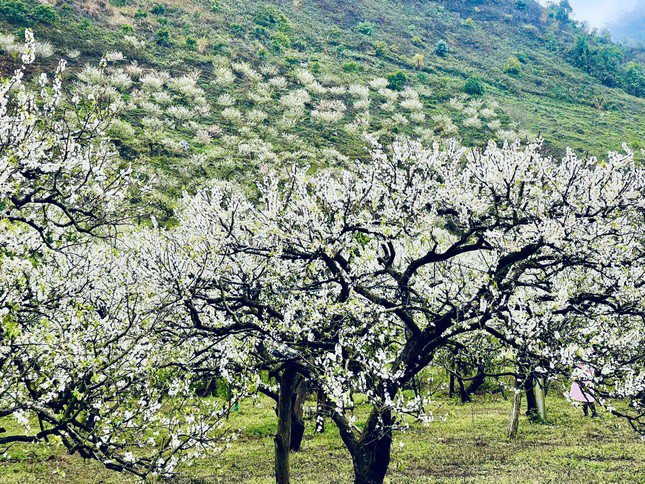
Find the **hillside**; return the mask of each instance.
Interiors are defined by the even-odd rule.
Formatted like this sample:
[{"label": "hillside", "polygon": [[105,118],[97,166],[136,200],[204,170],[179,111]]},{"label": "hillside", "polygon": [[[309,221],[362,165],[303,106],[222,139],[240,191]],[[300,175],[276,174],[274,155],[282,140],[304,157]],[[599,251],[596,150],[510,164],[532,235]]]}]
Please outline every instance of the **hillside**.
[{"label": "hillside", "polygon": [[[308,163],[314,165],[339,165],[366,154],[365,132],[387,137],[401,133],[418,137],[429,143],[452,136],[473,147],[492,139],[499,140],[543,136],[548,150],[560,155],[565,147],[598,155],[627,143],[633,148],[645,147],[645,99],[626,93],[645,94],[645,77],[641,63],[630,61],[634,53],[581,30],[562,9],[544,9],[532,0],[463,0],[459,1],[363,0],[344,2],[301,0],[288,1],[166,0],[57,1],[55,5],[31,0],[1,0],[0,4],[2,68],[7,73],[15,66],[23,29],[32,28],[41,44],[40,66],[52,68],[61,56],[67,58],[70,71],[86,84],[102,87],[108,95],[124,101],[121,117],[112,134],[123,155],[150,168],[162,189],[160,203],[165,206],[183,188],[193,188],[196,180],[216,176],[229,177],[256,171],[267,163]],[[105,54],[109,61],[104,71],[94,67]],[[608,59],[599,71],[598,59]]]}]

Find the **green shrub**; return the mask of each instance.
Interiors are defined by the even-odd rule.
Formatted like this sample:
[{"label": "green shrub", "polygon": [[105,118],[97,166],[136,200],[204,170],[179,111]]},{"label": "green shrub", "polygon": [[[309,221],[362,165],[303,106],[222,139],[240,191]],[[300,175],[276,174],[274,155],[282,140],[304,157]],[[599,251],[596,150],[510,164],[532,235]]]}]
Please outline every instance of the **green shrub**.
[{"label": "green shrub", "polygon": [[485,93],[485,89],[483,84],[480,78],[476,77],[469,77],[466,81],[463,89],[467,94],[476,96],[480,96]]},{"label": "green shrub", "polygon": [[465,20],[464,25],[465,26],[469,28],[474,28],[475,24],[476,25],[475,21],[471,18],[470,17]]},{"label": "green shrub", "polygon": [[528,4],[526,0],[516,0],[515,3],[515,8],[520,11],[524,11],[528,10]]},{"label": "green shrub", "polygon": [[389,49],[387,43],[383,41],[379,41],[374,44],[375,51],[375,55],[378,57],[382,57],[386,55]]},{"label": "green shrub", "polygon": [[276,8],[272,6],[262,6],[254,16],[254,22],[258,25],[279,30],[286,32],[290,27],[288,19],[285,15]]},{"label": "green shrub", "polygon": [[508,74],[514,75],[518,75],[521,73],[522,67],[521,63],[517,57],[511,55],[507,60],[503,68],[503,71]]},{"label": "green shrub", "polygon": [[305,51],[307,46],[304,40],[302,39],[296,38],[298,39],[292,39],[291,42],[291,48],[304,52]]},{"label": "green shrub", "polygon": [[198,40],[193,37],[190,36],[185,39],[185,46],[191,49],[191,50],[195,50],[197,47],[198,42],[196,41]]},{"label": "green shrub", "polygon": [[425,65],[426,59],[425,55],[421,53],[417,53],[412,57],[411,61],[414,66],[417,70],[422,70]]},{"label": "green shrub", "polygon": [[445,41],[441,40],[439,41],[438,41],[435,47],[434,52],[436,55],[443,58],[444,56],[445,58],[448,53],[448,47]]},{"label": "green shrub", "polygon": [[270,33],[270,31],[266,28],[262,26],[257,26],[254,31],[256,37],[260,39],[267,38],[269,37]]},{"label": "green shrub", "polygon": [[55,9],[49,5],[41,4],[35,8],[33,15],[34,20],[43,23],[50,24],[54,23],[57,19],[58,15]]},{"label": "green shrub", "polygon": [[211,0],[209,6],[209,10],[214,13],[217,13],[221,11],[221,7],[219,3],[219,0]]},{"label": "green shrub", "polygon": [[136,13],[135,11],[134,18],[137,19],[141,19],[146,18],[148,14],[144,11],[139,9]]},{"label": "green shrub", "polygon": [[356,31],[362,35],[371,36],[374,34],[375,28],[374,24],[370,22],[360,22],[356,27]]},{"label": "green shrub", "polygon": [[167,11],[167,10],[165,6],[160,4],[155,4],[150,11],[153,15],[164,15]]},{"label": "green shrub", "polygon": [[243,35],[245,30],[243,25],[238,23],[231,23],[229,27],[229,31],[234,35]]},{"label": "green shrub", "polygon": [[553,52],[557,51],[559,48],[559,46],[557,38],[554,34],[553,32],[549,32],[546,36],[545,41],[546,39],[546,45],[547,49]]},{"label": "green shrub", "polygon": [[288,35],[281,31],[277,31],[272,33],[272,46],[274,50],[278,52],[282,52],[283,50],[288,49],[291,45],[291,40]]},{"label": "green shrub", "polygon": [[287,64],[290,65],[295,65],[300,63],[300,59],[297,56],[293,55],[285,55],[284,59]]},{"label": "green shrub", "polygon": [[645,71],[642,64],[640,64],[634,61],[627,63],[624,69],[622,77],[622,85],[626,92],[635,96],[641,97],[645,97]]},{"label": "green shrub", "polygon": [[114,6],[117,7],[123,7],[127,6],[127,0],[110,0],[109,3]]},{"label": "green shrub", "polygon": [[361,68],[360,64],[356,63],[358,62],[351,61],[343,64],[342,65],[342,70],[345,72],[351,73],[355,73],[360,72]]},{"label": "green shrub", "polygon": [[167,29],[161,29],[156,32],[155,37],[156,43],[159,45],[168,47],[172,45],[171,37],[170,35],[170,31]]},{"label": "green shrub", "polygon": [[8,23],[27,26],[31,25],[30,12],[28,7],[22,0],[2,0],[0,3],[0,16],[4,17]]},{"label": "green shrub", "polygon": [[408,82],[408,77],[404,72],[400,71],[395,71],[397,72],[392,73],[387,76],[388,84],[388,88],[393,90],[402,91],[405,87]]}]

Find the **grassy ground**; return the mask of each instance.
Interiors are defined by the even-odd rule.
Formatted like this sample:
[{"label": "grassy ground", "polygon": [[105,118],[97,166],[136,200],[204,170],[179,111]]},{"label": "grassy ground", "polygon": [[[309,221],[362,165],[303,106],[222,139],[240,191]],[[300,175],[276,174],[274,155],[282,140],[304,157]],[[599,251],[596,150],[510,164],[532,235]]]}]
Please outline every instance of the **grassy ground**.
[{"label": "grassy ground", "polygon": [[[448,482],[537,482],[542,483],[587,482],[645,482],[645,444],[622,422],[605,414],[599,420],[584,419],[580,410],[572,407],[563,400],[553,397],[549,399],[549,425],[533,425],[522,419],[518,439],[510,443],[504,436],[510,403],[500,399],[482,399],[476,403],[463,406],[449,401],[438,401],[435,415],[441,418],[427,426],[415,425],[408,432],[396,434],[389,477],[391,483]],[[201,462],[196,466],[185,470],[178,482],[195,483],[228,482],[272,483],[273,444],[272,437],[275,427],[275,416],[270,400],[261,400],[257,405],[246,401],[230,421],[230,426],[240,430],[240,440],[220,458]],[[28,447],[14,447],[0,464],[0,482],[49,483],[100,483],[135,482],[130,477],[113,473],[92,462],[85,462],[76,456],[68,456],[61,447],[40,445]],[[351,461],[340,440],[337,429],[329,422],[325,434],[313,435],[312,424],[308,422],[303,449],[292,457],[293,483],[351,483]]]}]

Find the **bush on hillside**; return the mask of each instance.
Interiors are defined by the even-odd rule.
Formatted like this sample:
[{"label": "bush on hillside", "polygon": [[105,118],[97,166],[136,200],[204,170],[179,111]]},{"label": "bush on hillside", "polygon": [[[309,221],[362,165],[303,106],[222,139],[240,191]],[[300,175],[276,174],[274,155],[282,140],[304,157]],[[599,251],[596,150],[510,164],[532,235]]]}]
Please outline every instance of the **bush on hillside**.
[{"label": "bush on hillside", "polygon": [[388,84],[387,88],[398,91],[402,91],[405,87],[408,81],[408,77],[403,71],[397,71],[387,76]]},{"label": "bush on hillside", "polygon": [[436,44],[434,51],[434,53],[438,56],[443,58],[444,56],[445,58],[448,53],[448,47],[445,41],[441,40]]},{"label": "bush on hillside", "polygon": [[483,84],[480,78],[476,77],[469,77],[466,81],[464,85],[464,92],[470,95],[479,96],[483,95],[485,93],[485,89]]},{"label": "bush on hillside", "polygon": [[504,66],[503,71],[508,74],[513,75],[519,75],[522,69],[522,65],[519,59],[514,56],[510,56],[507,60]]}]

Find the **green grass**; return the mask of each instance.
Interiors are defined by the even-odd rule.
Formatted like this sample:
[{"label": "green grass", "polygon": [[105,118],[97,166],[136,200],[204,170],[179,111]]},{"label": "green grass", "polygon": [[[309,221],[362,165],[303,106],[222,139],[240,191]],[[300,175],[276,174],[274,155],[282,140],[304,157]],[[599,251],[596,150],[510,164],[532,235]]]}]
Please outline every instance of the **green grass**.
[{"label": "green grass", "polygon": [[[580,409],[574,408],[561,398],[548,398],[549,424],[531,424],[522,417],[518,438],[514,441],[506,440],[505,433],[510,403],[497,397],[482,397],[474,404],[460,405],[448,400],[439,400],[435,403],[434,412],[438,420],[426,426],[415,423],[408,432],[396,434],[388,480],[393,483],[446,482],[533,482],[538,483],[587,482],[644,482],[645,445],[625,423],[603,412],[601,419],[584,418]],[[192,467],[182,469],[178,481],[199,483],[226,482],[273,483],[273,435],[276,425],[272,402],[261,398],[259,403],[243,402],[239,411],[229,421],[230,427],[239,431],[239,440],[221,456],[204,459]],[[135,482],[131,477],[114,473],[93,462],[85,462],[76,456],[68,456],[62,447],[43,444],[11,448],[8,459],[0,463],[0,482],[53,483]],[[351,483],[351,461],[334,426],[328,421],[325,434],[313,434],[313,423],[309,420],[302,450],[292,456],[293,483]],[[357,414],[362,417],[367,409],[358,407]]]}]

